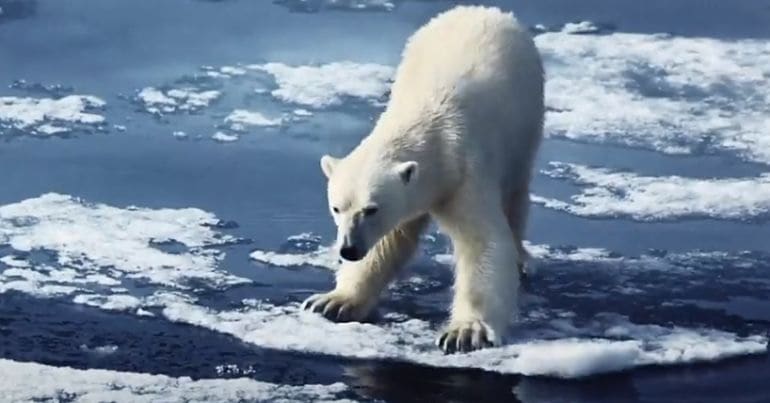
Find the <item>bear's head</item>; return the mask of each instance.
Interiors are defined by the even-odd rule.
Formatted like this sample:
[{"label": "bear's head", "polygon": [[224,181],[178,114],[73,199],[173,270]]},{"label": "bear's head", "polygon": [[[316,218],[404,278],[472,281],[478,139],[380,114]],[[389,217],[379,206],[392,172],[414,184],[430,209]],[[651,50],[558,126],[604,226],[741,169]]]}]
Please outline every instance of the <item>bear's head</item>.
[{"label": "bear's head", "polygon": [[326,155],[321,158],[321,167],[328,180],[328,201],[331,214],[338,229],[336,247],[341,258],[348,261],[357,261],[363,259],[372,247],[399,224],[417,213],[419,195],[416,183],[420,164],[414,161],[390,161],[385,159],[349,157],[339,159]]}]

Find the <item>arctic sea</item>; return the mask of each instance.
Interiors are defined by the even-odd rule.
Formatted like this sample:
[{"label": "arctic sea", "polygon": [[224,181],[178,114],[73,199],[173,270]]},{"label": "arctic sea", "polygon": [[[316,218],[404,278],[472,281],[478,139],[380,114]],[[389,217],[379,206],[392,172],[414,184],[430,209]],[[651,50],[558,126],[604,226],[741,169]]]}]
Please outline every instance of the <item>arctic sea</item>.
[{"label": "arctic sea", "polygon": [[165,0],[0,0],[0,401],[305,401],[770,402],[768,339],[770,308],[770,1],[480,1],[512,11],[533,33],[546,67],[546,135],[534,177],[528,246],[537,270],[521,293],[521,312],[504,347],[445,357],[432,343],[447,314],[452,282],[451,247],[436,229],[425,235],[420,253],[391,288],[371,323],[333,324],[298,308],[304,297],[332,288],[336,258],[329,253],[335,230],[326,208],[325,183],[318,161],[322,154],[344,155],[368,133],[383,108],[405,39],[432,16],[462,2],[390,0]]}]

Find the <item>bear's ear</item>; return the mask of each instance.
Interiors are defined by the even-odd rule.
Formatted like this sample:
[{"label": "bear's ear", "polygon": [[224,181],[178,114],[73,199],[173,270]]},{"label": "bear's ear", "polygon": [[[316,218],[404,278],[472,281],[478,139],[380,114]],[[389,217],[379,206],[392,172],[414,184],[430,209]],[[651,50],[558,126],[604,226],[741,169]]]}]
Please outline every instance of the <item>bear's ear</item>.
[{"label": "bear's ear", "polygon": [[328,155],[323,155],[320,161],[320,164],[323,172],[328,179],[332,174],[334,169],[338,163],[339,159],[332,157]]},{"label": "bear's ear", "polygon": [[396,168],[396,171],[404,184],[408,184],[416,178],[418,173],[418,163],[415,161],[411,161],[398,164]]}]

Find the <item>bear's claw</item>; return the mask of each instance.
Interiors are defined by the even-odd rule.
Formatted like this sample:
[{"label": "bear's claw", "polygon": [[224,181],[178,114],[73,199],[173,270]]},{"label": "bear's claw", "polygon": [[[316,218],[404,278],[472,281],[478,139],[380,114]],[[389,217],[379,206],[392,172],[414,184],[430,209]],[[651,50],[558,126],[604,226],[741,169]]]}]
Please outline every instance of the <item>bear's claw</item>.
[{"label": "bear's claw", "polygon": [[481,321],[473,321],[454,324],[450,324],[447,328],[436,340],[436,345],[447,354],[451,354],[457,352],[469,352],[485,348],[491,347],[497,344],[494,331],[487,325]]},{"label": "bear's claw", "polygon": [[366,312],[359,303],[358,305],[353,298],[346,297],[333,292],[313,295],[304,301],[302,305],[302,309],[318,313],[330,320],[338,322],[355,321],[363,320],[366,316]]}]

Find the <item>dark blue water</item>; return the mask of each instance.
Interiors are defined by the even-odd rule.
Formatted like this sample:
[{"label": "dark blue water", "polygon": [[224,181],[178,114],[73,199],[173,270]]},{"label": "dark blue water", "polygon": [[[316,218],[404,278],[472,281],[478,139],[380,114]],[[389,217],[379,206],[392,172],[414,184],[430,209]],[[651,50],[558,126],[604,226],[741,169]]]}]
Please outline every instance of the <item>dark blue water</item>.
[{"label": "dark blue water", "polygon": [[[325,183],[317,162],[322,153],[344,154],[366,134],[380,109],[353,103],[318,112],[311,120],[284,129],[252,129],[233,144],[219,144],[208,139],[224,115],[235,107],[265,106],[241,89],[237,78],[225,84],[227,96],[199,114],[152,117],[130,99],[139,88],[169,84],[208,65],[218,66],[269,61],[306,64],[347,60],[395,65],[407,35],[431,16],[458,1],[396,1],[394,11],[347,11],[298,7],[297,2],[168,0],[164,1],[0,0],[0,96],[54,95],[59,89],[9,87],[16,80],[70,87],[74,93],[95,95],[107,101],[105,130],[43,139],[25,135],[0,136],[0,204],[8,204],[53,191],[119,207],[177,208],[196,207],[238,224],[224,231],[247,241],[228,247],[224,267],[233,274],[256,280],[256,284],[200,295],[210,307],[223,307],[247,297],[283,302],[297,301],[331,286],[332,276],[325,270],[257,269],[247,256],[252,249],[279,250],[289,236],[308,231],[332,240],[334,229],[325,204]],[[410,364],[313,355],[263,348],[202,328],[75,305],[64,300],[35,298],[17,293],[0,294],[0,358],[82,368],[97,368],[198,378],[235,377],[215,370],[223,362],[254,369],[247,376],[270,382],[290,384],[346,382],[352,399],[393,401],[656,402],[770,401],[766,379],[770,358],[764,355],[689,366],[651,367],[574,381],[504,375],[479,370],[441,369]],[[616,266],[593,263],[550,263],[527,287],[547,300],[546,308],[572,310],[584,319],[605,311],[608,295],[614,311],[637,323],[717,328],[745,335],[767,333],[770,323],[766,310],[770,299],[770,229],[764,220],[735,221],[708,219],[643,223],[624,218],[591,220],[533,206],[529,237],[533,243],[601,247],[627,257],[655,251],[665,256],[694,250],[753,251],[736,260],[707,258],[674,262],[681,268],[696,268],[691,274],[628,270],[618,275]],[[487,1],[515,11],[524,23],[554,25],[585,19],[608,24],[623,32],[666,33],[727,39],[770,39],[770,2],[766,1],[545,1]],[[634,170],[641,175],[676,175],[705,178],[758,175],[768,167],[744,161],[729,153],[672,157],[649,150],[549,139],[542,145],[539,167],[553,160]],[[438,322],[444,317],[443,303],[451,291],[451,275],[424,257],[411,269],[432,277],[438,285],[426,290],[397,289],[383,308]],[[535,194],[568,198],[575,188],[538,174],[533,185]],[[118,352],[104,355],[80,346],[120,345]],[[618,283],[634,285],[643,292],[626,298],[618,290]],[[178,129],[194,135],[181,141],[170,134]],[[113,124],[125,125],[125,132],[114,129]]]}]

